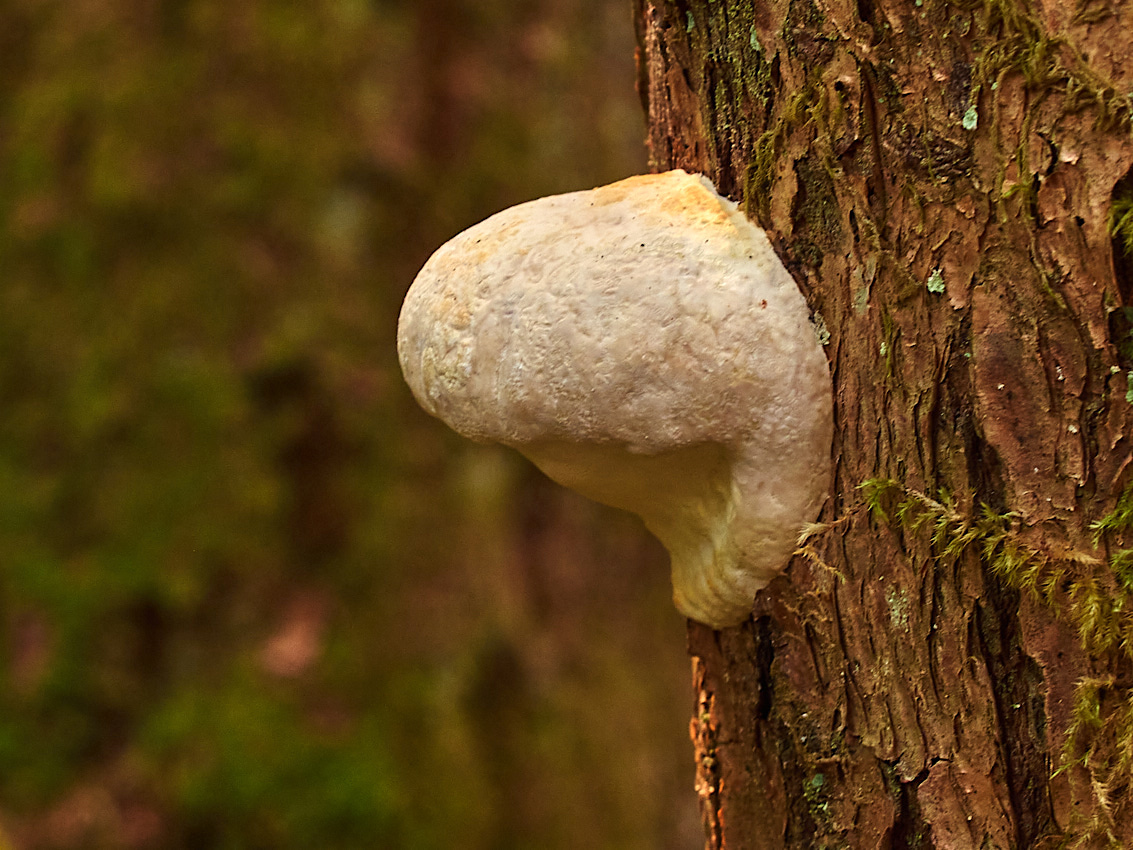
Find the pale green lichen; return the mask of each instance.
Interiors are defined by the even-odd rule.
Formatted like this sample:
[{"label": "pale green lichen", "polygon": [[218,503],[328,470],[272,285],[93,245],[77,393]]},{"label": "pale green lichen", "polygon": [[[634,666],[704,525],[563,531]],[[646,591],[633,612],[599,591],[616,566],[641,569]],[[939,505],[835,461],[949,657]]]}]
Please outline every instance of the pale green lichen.
[{"label": "pale green lichen", "polygon": [[811,319],[815,334],[820,344],[824,346],[828,345],[831,339],[831,335],[827,325],[822,315],[816,311],[813,315]]},{"label": "pale green lichen", "polygon": [[869,287],[863,286],[855,292],[853,299],[853,305],[855,312],[859,315],[864,315],[868,308],[870,293]]},{"label": "pale green lichen", "polygon": [[926,282],[926,287],[929,292],[935,294],[940,294],[945,292],[945,284],[942,272],[940,268],[934,268]]},{"label": "pale green lichen", "polygon": [[961,124],[965,130],[972,131],[976,129],[978,125],[978,110],[976,104],[972,103],[967,109],[962,118]]},{"label": "pale green lichen", "polygon": [[909,602],[908,597],[904,590],[898,587],[891,587],[885,596],[889,610],[891,622],[896,630],[907,631],[909,626]]}]

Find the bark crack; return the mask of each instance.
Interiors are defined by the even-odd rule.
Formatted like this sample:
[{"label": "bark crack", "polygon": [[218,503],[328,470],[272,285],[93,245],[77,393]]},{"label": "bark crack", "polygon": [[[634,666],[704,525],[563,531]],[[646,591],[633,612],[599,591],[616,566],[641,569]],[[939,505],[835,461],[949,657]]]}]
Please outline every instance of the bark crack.
[{"label": "bark crack", "polygon": [[696,713],[690,723],[690,737],[693,743],[696,768],[695,786],[709,850],[719,850],[724,847],[721,815],[720,789],[721,773],[717,750],[717,722],[715,716],[715,697],[707,682],[707,666],[699,656],[693,656],[693,679],[697,696]]}]

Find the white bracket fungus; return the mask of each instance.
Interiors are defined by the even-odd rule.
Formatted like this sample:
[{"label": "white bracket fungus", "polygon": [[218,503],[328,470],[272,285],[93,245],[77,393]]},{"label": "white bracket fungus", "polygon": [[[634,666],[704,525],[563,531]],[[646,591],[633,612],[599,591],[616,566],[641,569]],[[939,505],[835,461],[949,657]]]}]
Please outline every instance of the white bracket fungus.
[{"label": "white bracket fungus", "polygon": [[518,449],[554,480],[602,503],[636,512],[671,553],[675,604],[684,615],[719,629],[748,618],[755,594],[787,565],[802,526],[814,519],[828,490],[832,433],[832,391],[827,361],[810,323],[806,301],[764,234],[703,177],[677,171],[628,179],[596,189],[545,198],[507,209],[451,239],[428,260],[406,296],[399,323],[397,352],[407,381],[421,406],[470,439],[503,443]]}]

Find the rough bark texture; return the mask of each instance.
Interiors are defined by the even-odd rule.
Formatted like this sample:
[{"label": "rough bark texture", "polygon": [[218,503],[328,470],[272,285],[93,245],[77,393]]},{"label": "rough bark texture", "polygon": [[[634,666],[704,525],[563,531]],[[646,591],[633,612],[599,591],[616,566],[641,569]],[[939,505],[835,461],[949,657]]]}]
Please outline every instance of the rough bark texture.
[{"label": "rough bark texture", "polygon": [[[648,115],[653,166],[703,171],[765,228],[827,329],[836,396],[835,481],[822,520],[833,525],[810,539],[809,552],[757,598],[751,622],[722,632],[689,625],[698,707],[691,726],[709,848],[1014,848],[1133,845],[1128,779],[1131,722],[1128,586],[1109,565],[1129,534],[1119,524],[1096,545],[1090,524],[1112,513],[1130,479],[1131,443],[1126,306],[1131,303],[1127,263],[1106,224],[1112,204],[1123,197],[1133,157],[1127,93],[1133,86],[1133,8],[1124,3],[1007,0],[638,0],[640,91]],[[1082,607],[1099,606],[1101,627]]]}]

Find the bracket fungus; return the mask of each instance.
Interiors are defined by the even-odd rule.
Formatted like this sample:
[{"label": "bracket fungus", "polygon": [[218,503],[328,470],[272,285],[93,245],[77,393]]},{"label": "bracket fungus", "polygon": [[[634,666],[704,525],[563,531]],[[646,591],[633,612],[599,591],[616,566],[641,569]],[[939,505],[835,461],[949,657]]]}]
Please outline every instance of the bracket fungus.
[{"label": "bracket fungus", "polygon": [[832,432],[832,391],[828,366],[801,291],[774,252],[766,235],[704,177],[676,171],[627,179],[605,187],[545,198],[504,210],[454,237],[428,260],[405,297],[398,328],[398,353],[405,377],[420,405],[466,437],[514,446],[554,480],[597,501],[638,514],[671,554],[675,604],[684,615],[717,628],[738,624],[749,617],[755,594],[787,566],[803,526],[816,517],[829,485]]}]

